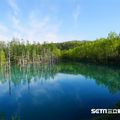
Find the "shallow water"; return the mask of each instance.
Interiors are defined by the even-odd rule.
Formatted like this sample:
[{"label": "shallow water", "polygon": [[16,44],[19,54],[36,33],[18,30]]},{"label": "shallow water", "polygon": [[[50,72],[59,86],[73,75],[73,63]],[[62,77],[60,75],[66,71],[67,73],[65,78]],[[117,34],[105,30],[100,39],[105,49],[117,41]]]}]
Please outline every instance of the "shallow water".
[{"label": "shallow water", "polygon": [[12,66],[9,72],[4,69],[5,68],[0,69],[0,119],[11,120],[89,120],[95,115],[91,115],[91,108],[114,108],[120,100],[120,70],[107,67],[91,65],[87,64],[69,63],[58,63],[60,64],[50,66],[48,65],[29,65],[21,68],[17,66]]}]

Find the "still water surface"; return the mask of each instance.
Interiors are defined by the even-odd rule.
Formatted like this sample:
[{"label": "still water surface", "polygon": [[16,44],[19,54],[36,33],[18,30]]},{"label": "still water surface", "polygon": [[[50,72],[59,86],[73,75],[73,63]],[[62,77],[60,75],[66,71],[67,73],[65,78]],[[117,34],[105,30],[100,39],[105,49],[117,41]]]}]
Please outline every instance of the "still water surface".
[{"label": "still water surface", "polygon": [[69,63],[63,64],[65,63],[60,63],[52,66],[46,65],[29,65],[21,68],[17,66],[12,66],[9,72],[4,68],[0,68],[0,119],[7,120],[91,120],[89,119],[96,116],[91,116],[91,108],[113,108],[119,103],[120,99],[120,70],[107,67],[91,65],[87,64]]}]

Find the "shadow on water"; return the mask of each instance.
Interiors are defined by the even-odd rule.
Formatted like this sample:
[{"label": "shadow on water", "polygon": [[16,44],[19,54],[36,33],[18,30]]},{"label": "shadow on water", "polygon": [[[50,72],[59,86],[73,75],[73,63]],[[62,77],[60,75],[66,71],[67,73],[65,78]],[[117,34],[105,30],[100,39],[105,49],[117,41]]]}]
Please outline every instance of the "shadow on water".
[{"label": "shadow on water", "polygon": [[[91,116],[90,109],[93,108],[103,108],[104,106],[107,108],[113,108],[120,100],[120,69],[111,68],[107,67],[87,64],[73,63],[60,63],[51,66],[47,64],[43,65],[37,65],[39,64],[31,65],[27,65],[23,67],[13,66],[8,71],[5,66],[0,69],[0,91],[1,89],[0,98],[0,120],[40,120],[38,119],[47,120],[85,120],[89,120]],[[97,120],[102,118],[93,118]]]}]

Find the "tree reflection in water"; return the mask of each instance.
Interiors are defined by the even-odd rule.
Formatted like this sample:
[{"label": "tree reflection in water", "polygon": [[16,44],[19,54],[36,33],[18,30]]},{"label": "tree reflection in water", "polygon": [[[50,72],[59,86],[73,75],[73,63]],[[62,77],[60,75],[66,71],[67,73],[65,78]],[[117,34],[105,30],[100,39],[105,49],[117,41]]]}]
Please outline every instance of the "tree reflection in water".
[{"label": "tree reflection in water", "polygon": [[[30,103],[29,103],[24,100],[29,100],[25,97],[28,95],[30,99],[32,97],[32,93],[29,94],[26,92],[27,89],[28,93],[31,89],[33,90],[37,90],[33,91],[34,94],[37,91],[38,88],[43,86],[43,89],[47,89],[43,84],[46,83],[52,80],[53,81],[57,79],[55,78],[57,74],[62,73],[60,76],[58,75],[58,77],[64,77],[59,79],[66,79],[65,75],[70,75],[68,81],[71,77],[72,80],[76,76],[78,81],[83,79],[82,78],[86,78],[85,80],[93,81],[93,80],[98,84],[95,86],[103,86],[108,89],[109,93],[113,95],[120,91],[120,69],[102,66],[78,63],[60,63],[52,65],[46,64],[33,64],[35,65],[30,64],[25,66],[20,67],[15,65],[10,67],[9,68],[5,66],[0,68],[0,84],[1,86],[6,83],[7,83],[9,96],[5,97],[3,101],[4,105],[6,105],[6,101],[4,104],[4,101],[7,97],[10,100],[9,105],[11,105],[10,103],[14,98],[14,101],[12,105],[17,105],[17,109],[15,109],[15,114],[11,109],[10,111],[5,108],[6,112],[3,111],[4,106],[0,107],[2,108],[0,114],[0,119],[5,120],[6,116],[10,118],[12,120],[20,120],[21,116],[19,115],[19,111],[23,111],[23,115],[25,109],[29,111],[29,110],[24,106],[29,104],[31,104],[31,109],[32,107],[34,108],[32,100]],[[89,93],[89,90],[87,90],[89,97],[85,97],[83,92],[80,90],[84,90],[82,89],[77,89],[81,86],[82,88],[82,85],[78,86],[76,86],[77,81],[76,83],[75,81],[75,87],[79,87],[76,89],[74,87],[74,90],[72,93],[71,90],[71,85],[73,85],[72,81],[71,83],[67,82],[70,85],[68,87],[65,81],[65,84],[61,83],[62,87],[64,86],[64,90],[63,94],[56,93],[56,88],[53,89],[51,88],[55,86],[50,86],[53,84],[49,84],[47,87],[51,87],[46,91],[50,91],[46,93],[48,96],[49,92],[51,95],[51,99],[53,102],[53,107],[55,103],[56,106],[58,102],[54,103],[54,99],[57,95],[62,98],[59,100],[62,100],[60,105],[64,103],[64,97],[65,99],[67,95],[71,95],[67,98],[71,97],[70,98],[72,97],[71,101],[75,101],[76,100],[75,95],[74,98],[73,97],[75,94],[75,89],[79,98],[85,100],[83,101],[89,102],[90,95],[92,98],[96,98],[96,93],[92,96],[92,92]],[[26,87],[24,91],[23,89],[23,95],[22,99],[23,100],[19,99],[21,101],[18,102],[17,100],[21,91],[17,92],[17,90],[22,90],[18,88],[24,88],[24,84]],[[45,100],[43,96],[42,95],[39,99],[40,93],[38,91],[38,96],[33,99],[37,99],[39,104],[39,101],[39,100],[44,101]],[[37,83],[38,82],[42,85],[37,85],[36,89],[33,89],[32,87],[33,83]],[[78,112],[82,111],[82,107],[80,110],[80,105],[76,104],[78,107]],[[105,94],[109,95],[108,91],[107,93],[105,90]],[[111,96],[112,100],[114,99],[114,96]],[[98,91],[100,90],[98,89],[92,89]],[[119,102],[118,98],[115,102]],[[24,102],[20,105],[19,102],[20,102]],[[68,105],[66,108],[70,105],[67,101]],[[98,103],[101,102],[98,99]],[[45,109],[45,107],[43,104],[43,108]],[[82,82],[78,82],[79,83],[83,84]],[[57,90],[60,91],[59,87]],[[102,119],[100,118],[94,118],[97,119]],[[77,75],[81,75],[79,76],[77,78]],[[102,98],[104,96],[101,96],[101,100]],[[81,79],[80,76],[83,76]],[[85,83],[83,86],[84,89]],[[38,104],[38,109],[39,107],[39,105]],[[42,108],[41,113],[43,110]],[[28,111],[28,116],[29,114],[29,112]],[[85,109],[88,110],[88,108]],[[103,91],[104,93],[104,88]],[[16,92],[13,91],[15,90]],[[69,91],[64,91],[67,90]],[[2,106],[2,101],[1,104]],[[21,106],[22,105],[23,109]],[[25,91],[25,95],[24,94]]]},{"label": "tree reflection in water", "polygon": [[88,64],[76,63],[58,63],[60,64],[55,64],[51,66],[52,65],[46,64],[33,64],[35,65],[30,64],[23,67],[17,66],[13,66],[8,69],[7,68],[6,66],[0,68],[0,80],[1,84],[6,83],[4,82],[9,82],[9,94],[11,94],[11,85],[14,84],[14,85],[25,84],[27,83],[28,85],[28,89],[30,89],[30,83],[33,81],[40,81],[42,85],[42,83],[50,80],[54,80],[54,76],[58,73],[75,74],[75,75],[79,74],[85,76],[85,77],[90,79],[94,79],[98,85],[103,85],[107,87],[111,93],[115,93],[119,91],[120,91],[120,69],[116,68],[113,69],[113,68],[102,66],[92,65]]}]

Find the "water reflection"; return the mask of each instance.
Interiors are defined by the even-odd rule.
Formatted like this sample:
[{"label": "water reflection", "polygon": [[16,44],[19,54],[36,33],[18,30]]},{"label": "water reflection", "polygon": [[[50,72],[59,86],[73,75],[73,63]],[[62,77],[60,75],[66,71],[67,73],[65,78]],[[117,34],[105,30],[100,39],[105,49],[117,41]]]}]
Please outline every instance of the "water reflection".
[{"label": "water reflection", "polygon": [[27,84],[28,86],[28,90],[30,86],[30,83],[34,81],[34,82],[37,81],[41,81],[41,84],[46,81],[49,80],[54,79],[55,74],[60,70],[57,69],[59,68],[54,65],[54,66],[47,65],[49,64],[41,65],[42,64],[38,65],[37,64],[35,65],[27,65],[23,67],[17,66],[13,66],[9,68],[5,67],[7,66],[2,66],[0,69],[0,83],[3,84],[7,82],[9,83],[9,92],[11,95],[11,84],[18,85],[23,84]]},{"label": "water reflection", "polygon": [[16,66],[12,66],[10,69],[6,69],[6,67],[4,67],[0,68],[0,83],[2,84],[9,81],[9,93],[11,93],[11,86],[12,82],[14,85],[24,84],[28,84],[28,90],[29,88],[29,84],[33,81],[41,81],[41,83],[46,82],[44,81],[54,80],[54,76],[58,73],[72,74],[77,75],[79,74],[85,76],[85,77],[90,79],[94,79],[98,85],[103,85],[107,87],[111,93],[115,93],[120,91],[120,70],[116,68],[116,69],[111,68],[102,66],[91,65],[89,64],[71,63],[59,63],[61,64],[53,65],[51,66],[47,64],[45,65],[37,65],[39,64],[33,65],[27,65],[23,67]]},{"label": "water reflection", "polygon": [[93,79],[95,80],[98,85],[103,85],[107,87],[111,93],[115,93],[120,91],[120,69],[106,66],[105,68],[105,66],[101,66],[86,64],[72,63],[68,63],[70,64],[61,64],[60,72],[64,73],[73,74],[80,74],[86,77],[86,78]]},{"label": "water reflection", "polygon": [[90,114],[90,108],[101,108],[103,107],[108,108],[112,108],[116,103],[120,101],[120,70],[107,67],[92,65],[88,64],[68,63],[60,63],[52,66],[47,64],[45,65],[28,65],[23,67],[15,66],[11,66],[8,70],[6,67],[2,67],[0,70],[0,119],[11,120],[18,120],[16,119],[25,120],[70,120],[89,120],[91,115]]}]

